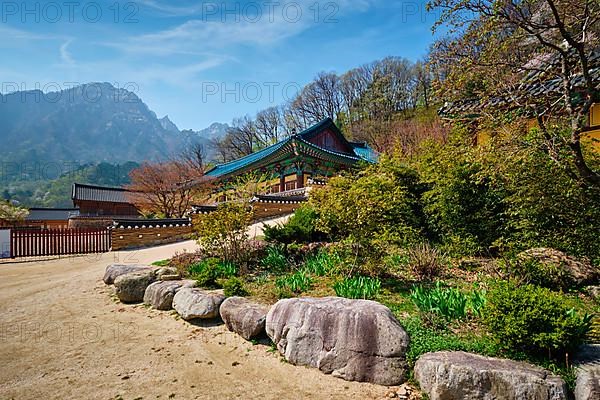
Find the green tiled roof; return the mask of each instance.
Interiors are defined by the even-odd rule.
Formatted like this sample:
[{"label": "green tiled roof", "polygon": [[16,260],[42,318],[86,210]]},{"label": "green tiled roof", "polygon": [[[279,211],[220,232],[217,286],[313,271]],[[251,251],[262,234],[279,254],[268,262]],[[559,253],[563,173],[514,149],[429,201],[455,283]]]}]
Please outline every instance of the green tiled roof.
[{"label": "green tiled roof", "polygon": [[206,172],[205,176],[216,177],[226,175],[232,173],[264,158],[269,156],[289,142],[290,138],[288,138],[264,149],[232,161],[227,163],[217,165],[210,170]]},{"label": "green tiled roof", "polygon": [[380,155],[365,142],[362,143],[350,142],[351,146],[352,146],[355,153],[363,160],[372,163],[376,163]]},{"label": "green tiled roof", "polygon": [[238,171],[246,168],[272,155],[289,144],[295,141],[299,142],[319,151],[344,159],[351,163],[363,160],[373,163],[377,161],[377,154],[369,146],[364,143],[348,143],[350,147],[354,150],[354,154],[349,154],[336,151],[321,147],[308,141],[326,128],[331,128],[339,132],[333,121],[329,118],[326,119],[296,135],[292,136],[266,148],[251,154],[227,163],[217,165],[213,168],[206,172],[205,176],[215,178],[232,174]]}]

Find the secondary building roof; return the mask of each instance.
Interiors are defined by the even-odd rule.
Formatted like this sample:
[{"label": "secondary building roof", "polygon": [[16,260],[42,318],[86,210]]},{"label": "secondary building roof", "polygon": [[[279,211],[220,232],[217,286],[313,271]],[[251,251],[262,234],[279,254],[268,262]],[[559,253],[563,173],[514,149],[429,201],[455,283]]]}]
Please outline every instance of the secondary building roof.
[{"label": "secondary building roof", "polygon": [[29,215],[24,219],[27,221],[67,221],[70,217],[79,216],[79,209],[75,208],[29,208]]},{"label": "secondary building roof", "polygon": [[[319,159],[350,165],[360,161],[376,162],[378,154],[365,143],[354,143],[348,142],[332,120],[328,118],[297,134],[291,136],[275,144],[254,153],[227,163],[217,165],[205,173],[208,178],[220,178],[235,175],[245,170],[250,170],[260,168],[301,153]],[[335,141],[335,145],[325,145],[323,141],[319,139],[319,134],[327,130],[333,134],[332,140]]]},{"label": "secondary building roof", "polygon": [[129,204],[130,202],[127,197],[128,190],[121,188],[96,186],[94,185],[82,184],[74,183],[72,189],[72,197],[73,201],[91,201],[115,203],[125,203]]},{"label": "secondary building roof", "polygon": [[[553,71],[560,70],[561,60],[559,55],[555,54],[541,62],[542,66],[528,74],[521,81],[516,89],[512,93],[506,92],[487,99],[471,98],[445,103],[438,111],[441,116],[446,117],[464,116],[469,117],[476,117],[481,114],[482,109],[501,109],[522,108],[521,104],[527,104],[524,98],[536,98],[544,96],[548,96],[554,99],[559,99],[562,95],[562,80]],[[589,55],[589,74],[597,90],[600,90],[600,47],[591,51]],[[586,83],[581,73],[575,73],[571,78],[570,87],[575,91],[584,88]]]}]

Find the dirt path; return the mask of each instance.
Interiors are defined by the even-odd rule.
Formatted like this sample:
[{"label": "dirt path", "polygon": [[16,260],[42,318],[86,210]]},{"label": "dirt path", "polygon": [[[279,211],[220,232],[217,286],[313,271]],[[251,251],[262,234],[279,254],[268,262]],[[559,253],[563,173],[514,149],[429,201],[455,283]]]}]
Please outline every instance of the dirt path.
[{"label": "dirt path", "polygon": [[112,287],[105,286],[100,279],[108,263],[147,263],[168,257],[184,248],[191,249],[195,244],[187,242],[145,250],[22,263],[0,263],[0,399],[125,399],[366,399],[381,398],[389,389],[369,384],[348,382],[323,374],[316,370],[287,364],[267,346],[252,344],[229,332],[222,326],[195,326],[176,318],[172,313],[155,311],[140,305],[123,305],[114,300]]}]

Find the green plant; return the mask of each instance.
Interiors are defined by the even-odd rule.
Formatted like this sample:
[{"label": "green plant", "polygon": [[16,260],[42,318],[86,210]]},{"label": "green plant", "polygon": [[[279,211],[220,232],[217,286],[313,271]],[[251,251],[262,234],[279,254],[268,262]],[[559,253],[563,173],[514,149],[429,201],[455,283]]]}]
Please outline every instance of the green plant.
[{"label": "green plant", "polygon": [[449,319],[464,319],[467,315],[467,311],[468,299],[466,295],[457,289],[453,288],[443,288],[438,280],[435,287],[430,289],[422,286],[415,286],[411,292],[410,297],[419,310],[426,313],[435,313],[443,316]]},{"label": "green plant", "polygon": [[421,189],[416,171],[408,167],[401,159],[383,156],[378,163],[356,171],[351,175],[331,178],[325,187],[312,189],[309,202],[318,212],[317,229],[327,233],[333,240],[352,242],[355,259],[366,258],[379,258],[390,245],[402,246],[414,242],[420,238],[422,227],[422,214],[419,203]]},{"label": "green plant", "polygon": [[312,287],[312,279],[305,271],[299,270],[292,274],[281,277],[277,279],[275,283],[276,287],[280,290],[281,298],[289,294],[293,295],[297,295],[308,290]]},{"label": "green plant", "polygon": [[486,297],[486,293],[487,292],[475,289],[471,293],[468,300],[469,307],[473,314],[477,317],[481,317],[483,309],[485,306],[487,300]]},{"label": "green plant", "polygon": [[355,299],[372,299],[377,296],[381,288],[381,281],[378,279],[365,276],[356,276],[351,278],[347,278],[334,284],[333,288],[337,296]]},{"label": "green plant", "polygon": [[335,252],[331,252],[324,250],[320,250],[315,254],[311,254],[306,257],[304,261],[303,268],[305,271],[318,276],[322,276],[335,274],[342,261],[339,255]]},{"label": "green plant", "polygon": [[237,272],[237,268],[234,263],[220,260],[216,258],[208,258],[198,263],[191,265],[188,269],[189,276],[196,280],[199,286],[204,287],[220,287],[219,280],[225,278],[229,278],[235,276]]},{"label": "green plant", "polygon": [[170,260],[168,259],[164,259],[166,260],[161,260],[153,262],[152,265],[155,266],[161,266],[159,267],[169,266]]},{"label": "green plant", "polygon": [[440,275],[446,266],[446,256],[437,249],[426,242],[411,247],[408,251],[409,267],[413,275],[420,280],[430,280]]},{"label": "green plant", "polygon": [[502,345],[508,348],[520,349],[530,354],[563,353],[575,348],[582,342],[591,325],[591,316],[587,314],[580,315],[570,306],[568,297],[545,288],[527,284],[519,286],[512,282],[497,282],[488,294],[487,302],[483,314],[483,319],[489,330]]},{"label": "green plant", "polygon": [[265,269],[272,272],[279,273],[286,271],[289,267],[289,261],[282,246],[270,246],[266,248],[266,253],[264,257],[260,260],[260,265]]},{"label": "green plant", "polygon": [[205,254],[201,251],[197,251],[192,253],[185,252],[181,253],[176,253],[169,261],[168,266],[171,267],[176,268],[181,276],[189,277],[189,267],[194,264],[196,264],[206,258]]},{"label": "green plant", "polygon": [[318,218],[318,214],[314,208],[308,205],[303,205],[296,210],[286,223],[273,226],[264,225],[263,230],[266,241],[286,244],[318,242],[324,239],[324,234],[316,230],[315,224]]},{"label": "green plant", "polygon": [[195,230],[198,238],[198,242],[201,247],[210,254],[224,260],[241,263],[245,262],[248,255],[248,247],[247,249],[248,236],[247,229],[251,222],[251,214],[249,205],[245,203],[228,202],[220,204],[217,209],[209,214],[196,216],[193,220]]},{"label": "green plant", "polygon": [[238,277],[230,277],[222,282],[222,286],[224,290],[224,295],[228,297],[237,296],[246,296],[249,294],[242,279]]},{"label": "green plant", "polygon": [[542,263],[532,258],[521,257],[517,257],[512,259],[504,259],[499,262],[499,267],[512,278],[522,284],[524,283],[531,284],[555,290],[567,290],[572,287],[574,283],[568,269],[557,263]]},{"label": "green plant", "polygon": [[476,289],[469,294],[466,294],[455,288],[443,287],[438,280],[434,288],[428,288],[421,286],[415,286],[411,292],[410,297],[419,310],[425,313],[433,313],[438,314],[448,319],[463,319],[467,317],[469,310],[476,316],[480,316],[482,309],[486,302],[485,293]]},{"label": "green plant", "polygon": [[448,330],[445,326],[441,329],[434,329],[425,324],[420,316],[412,316],[398,319],[410,337],[410,344],[406,355],[409,366],[413,366],[416,361],[421,355],[429,352],[444,351],[465,351],[490,356],[500,356],[501,350],[496,342],[490,336],[476,332],[467,332],[462,334],[458,334]]}]

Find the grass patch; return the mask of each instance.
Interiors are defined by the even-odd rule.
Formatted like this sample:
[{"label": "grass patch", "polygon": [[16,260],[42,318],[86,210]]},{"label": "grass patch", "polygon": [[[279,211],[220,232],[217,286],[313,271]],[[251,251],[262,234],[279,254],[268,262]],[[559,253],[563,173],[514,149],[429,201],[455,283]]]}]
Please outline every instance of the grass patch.
[{"label": "grass patch", "polygon": [[365,276],[356,276],[351,278],[346,278],[340,281],[336,282],[333,288],[337,296],[353,299],[373,299],[379,294],[381,287],[381,281],[378,279]]}]

